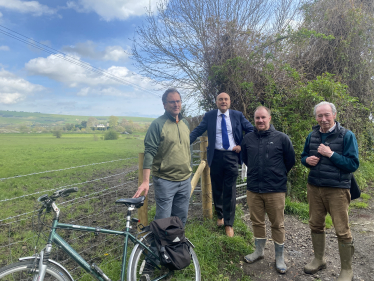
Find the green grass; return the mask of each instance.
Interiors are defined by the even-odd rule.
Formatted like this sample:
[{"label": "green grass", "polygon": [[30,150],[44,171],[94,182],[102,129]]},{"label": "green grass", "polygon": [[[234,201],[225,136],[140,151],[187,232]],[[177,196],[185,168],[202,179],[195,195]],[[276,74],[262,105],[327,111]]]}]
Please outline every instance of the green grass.
[{"label": "green grass", "polygon": [[[306,203],[296,201],[292,201],[289,197],[286,197],[285,212],[286,214],[290,214],[297,215],[302,222],[304,223],[308,223],[309,217],[309,205]],[[332,227],[333,225],[331,217],[328,213],[325,219],[325,227],[328,229]]]},{"label": "green grass", "polygon": [[350,207],[361,209],[365,209],[368,208],[368,204],[364,202],[354,202],[350,204]]},{"label": "green grass", "polygon": [[[83,121],[87,121],[89,117],[93,117],[102,122],[109,120],[109,116],[81,116],[67,115],[49,114],[25,112],[9,111],[0,110],[0,128],[9,125],[19,125],[23,124],[28,125],[33,125],[37,124],[42,125],[55,125],[68,123],[79,124]],[[121,119],[124,118],[131,121],[138,123],[147,123],[152,122],[155,118],[122,116],[117,116]]]},{"label": "green grass", "polygon": [[1,178],[38,172],[49,170],[60,169],[87,164],[107,161],[124,158],[137,157],[139,152],[142,152],[144,148],[142,141],[134,137],[127,135],[122,135],[118,140],[112,141],[95,141],[93,135],[89,134],[63,134],[60,140],[56,138],[51,134],[0,134],[0,156],[0,172]]},{"label": "green grass", "polygon": [[241,219],[243,212],[240,205],[237,205],[234,225],[235,235],[232,239],[226,236],[224,228],[218,228],[216,225],[216,219],[210,220],[196,219],[189,221],[186,227],[186,235],[192,242],[195,246],[195,251],[198,257],[202,273],[202,280],[226,280],[222,278],[227,278],[235,276],[236,280],[246,280],[246,277],[241,269],[240,263],[242,262],[244,256],[254,251],[253,250],[251,244],[253,237],[244,221]]},{"label": "green grass", "polygon": [[[31,214],[25,215],[21,214],[32,212],[39,205],[35,200],[40,196],[46,193],[51,194],[51,190],[75,184],[79,189],[78,194],[71,195],[67,200],[81,197],[96,192],[106,192],[107,188],[122,184],[129,178],[124,174],[120,178],[108,182],[96,181],[80,185],[80,183],[123,172],[128,168],[137,169],[138,153],[144,150],[143,142],[144,134],[138,134],[138,137],[123,135],[117,140],[105,141],[99,139],[95,141],[93,135],[87,134],[63,134],[61,139],[57,139],[50,134],[0,134],[0,178],[5,178],[28,174],[61,169],[121,159],[128,159],[130,160],[112,162],[59,171],[38,174],[22,177],[0,180],[0,247],[14,242],[20,242],[11,246],[11,257],[8,247],[0,248],[0,264],[4,264],[17,257],[32,255],[33,251],[32,247],[37,239],[31,239],[34,235],[32,224]],[[68,204],[61,206],[64,222],[68,222],[80,217],[93,215],[112,205],[114,200],[110,195],[106,200],[98,202],[99,198],[90,198],[82,200],[80,204],[72,205]],[[83,243],[91,238],[87,236],[77,243],[78,249],[87,244]],[[103,220],[100,225],[106,225],[119,220],[114,218],[110,222]],[[26,196],[13,200],[8,200],[19,196]],[[132,177],[137,172],[132,172]],[[119,217],[123,218],[123,214]],[[39,194],[29,195],[35,193]]]},{"label": "green grass", "polygon": [[[104,141],[95,141],[92,135],[80,134],[65,134],[61,139],[45,134],[0,134],[0,156],[0,178],[4,178],[41,172],[68,168],[120,159],[129,159],[114,162],[89,166],[61,171],[44,173],[0,181],[0,200],[8,199],[72,184],[80,183],[100,177],[105,171],[120,172],[127,166],[133,166],[137,164],[138,153],[144,150],[142,139],[121,135],[118,140]],[[16,205],[14,201],[0,202],[1,213],[0,219],[15,215],[21,203],[23,213],[33,209],[35,201],[41,194],[18,200]]]},{"label": "green grass", "polygon": [[361,193],[361,196],[360,197],[365,201],[367,201],[371,199],[371,196],[365,193]]}]

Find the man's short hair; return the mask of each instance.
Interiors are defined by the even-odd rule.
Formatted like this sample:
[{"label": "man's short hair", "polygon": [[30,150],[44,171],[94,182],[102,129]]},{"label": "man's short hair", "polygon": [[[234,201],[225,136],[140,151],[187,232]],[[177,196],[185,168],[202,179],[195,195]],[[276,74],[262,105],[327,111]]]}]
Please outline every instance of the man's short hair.
[{"label": "man's short hair", "polygon": [[162,101],[164,105],[167,101],[167,98],[170,93],[178,93],[181,99],[181,96],[177,89],[173,88],[168,88],[170,89],[167,89],[164,93],[162,97]]},{"label": "man's short hair", "polygon": [[316,110],[319,106],[326,105],[326,104],[330,106],[332,110],[332,113],[335,115],[337,111],[335,106],[334,104],[329,102],[324,101],[322,102],[321,102],[316,105],[315,106],[313,112],[314,116],[316,116]]},{"label": "man's short hair", "polygon": [[259,106],[255,109],[254,114],[255,116],[256,111],[260,109],[265,109],[268,113],[270,117],[271,115],[271,110],[268,108],[264,106]]}]

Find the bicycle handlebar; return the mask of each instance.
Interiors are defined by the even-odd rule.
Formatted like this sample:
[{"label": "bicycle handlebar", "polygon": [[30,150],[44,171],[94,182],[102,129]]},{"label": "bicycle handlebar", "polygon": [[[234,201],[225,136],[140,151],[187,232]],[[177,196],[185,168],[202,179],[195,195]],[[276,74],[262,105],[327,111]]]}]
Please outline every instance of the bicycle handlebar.
[{"label": "bicycle handlebar", "polygon": [[77,192],[78,190],[77,186],[72,188],[59,190],[54,193],[51,197],[52,199],[56,199],[60,197],[65,197],[69,196],[70,193]]},{"label": "bicycle handlebar", "polygon": [[67,189],[63,189],[56,191],[50,196],[47,194],[40,196],[37,200],[40,202],[48,201],[48,199],[50,199],[52,204],[57,198],[62,197],[66,197],[70,195],[70,193],[77,192],[78,190],[77,186],[72,188]]}]

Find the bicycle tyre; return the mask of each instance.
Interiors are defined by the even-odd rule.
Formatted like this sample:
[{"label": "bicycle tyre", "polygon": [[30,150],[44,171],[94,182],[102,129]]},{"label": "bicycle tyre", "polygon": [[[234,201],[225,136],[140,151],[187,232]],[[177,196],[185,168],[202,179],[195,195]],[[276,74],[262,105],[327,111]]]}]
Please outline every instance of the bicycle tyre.
[{"label": "bicycle tyre", "polygon": [[[155,279],[168,273],[171,274],[163,280],[194,281],[201,281],[201,272],[200,267],[197,256],[191,245],[190,252],[192,260],[191,264],[187,268],[171,272],[165,267],[161,266],[161,270],[155,270],[152,272],[146,272],[146,266],[145,268],[146,258],[146,252],[147,250],[141,247],[137,248],[132,260],[130,261],[131,267],[130,271],[131,277],[129,281],[133,281],[140,280],[140,278],[146,274],[148,274],[151,280]],[[150,245],[153,240],[153,233],[146,236],[143,242],[148,246]]]},{"label": "bicycle tyre", "polygon": [[[20,280],[24,281],[29,280],[33,280],[34,274],[30,274],[28,271],[34,267],[33,261],[22,261],[0,268],[0,281],[16,281]],[[49,264],[47,268],[45,278],[44,276],[44,281],[75,281],[72,279],[56,266],[53,264]]]}]

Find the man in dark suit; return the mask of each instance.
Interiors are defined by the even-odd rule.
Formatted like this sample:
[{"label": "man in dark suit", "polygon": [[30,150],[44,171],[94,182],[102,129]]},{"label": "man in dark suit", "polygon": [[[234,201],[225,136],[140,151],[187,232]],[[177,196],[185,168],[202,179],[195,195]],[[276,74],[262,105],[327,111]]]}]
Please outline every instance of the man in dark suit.
[{"label": "man in dark suit", "polygon": [[230,96],[226,93],[221,93],[217,96],[216,103],[218,109],[207,112],[204,116],[202,122],[190,133],[190,142],[192,143],[207,130],[208,134],[208,141],[207,158],[210,169],[210,173],[212,185],[213,199],[218,220],[217,221],[218,226],[225,226],[226,234],[230,237],[234,236],[233,224],[235,215],[236,197],[236,181],[238,174],[238,164],[242,164],[241,155],[241,144],[243,137],[243,131],[246,133],[253,131],[253,126],[244,116],[240,111],[230,110]]}]

